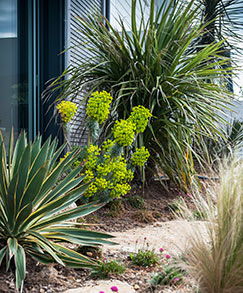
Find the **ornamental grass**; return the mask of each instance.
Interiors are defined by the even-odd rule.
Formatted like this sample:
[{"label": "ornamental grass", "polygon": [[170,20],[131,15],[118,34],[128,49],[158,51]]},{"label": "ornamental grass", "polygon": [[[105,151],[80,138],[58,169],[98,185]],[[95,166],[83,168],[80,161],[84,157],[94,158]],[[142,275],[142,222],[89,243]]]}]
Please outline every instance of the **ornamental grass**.
[{"label": "ornamental grass", "polygon": [[[216,191],[216,202],[210,201],[203,199],[200,211],[207,211],[206,220],[206,236],[197,231],[193,233],[190,250],[187,255],[187,268],[199,283],[200,292],[205,293],[238,293],[243,292],[243,162],[234,160],[229,166],[225,164],[221,167],[221,179]],[[197,203],[199,208],[199,202],[200,198],[198,196]],[[209,190],[209,194],[215,191]]]}]

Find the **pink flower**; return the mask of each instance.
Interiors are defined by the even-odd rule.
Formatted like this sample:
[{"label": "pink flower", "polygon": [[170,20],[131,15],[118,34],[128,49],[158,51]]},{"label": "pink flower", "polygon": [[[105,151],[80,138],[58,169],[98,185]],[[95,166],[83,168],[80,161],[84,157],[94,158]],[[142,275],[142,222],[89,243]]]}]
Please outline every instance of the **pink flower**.
[{"label": "pink flower", "polygon": [[161,253],[165,251],[163,250],[165,249],[161,248],[159,250]]},{"label": "pink flower", "polygon": [[181,279],[177,277],[173,279],[174,284],[175,283],[179,281]]},{"label": "pink flower", "polygon": [[180,195],[183,193],[179,192],[179,196]]},{"label": "pink flower", "polygon": [[99,293],[106,293],[104,291],[100,291]]},{"label": "pink flower", "polygon": [[112,286],[110,289],[114,292],[118,292],[118,288],[116,286]]},{"label": "pink flower", "polygon": [[190,197],[191,197],[191,194],[187,193],[187,196]]},{"label": "pink flower", "polygon": [[168,253],[166,256],[167,259],[170,259],[171,257]]}]

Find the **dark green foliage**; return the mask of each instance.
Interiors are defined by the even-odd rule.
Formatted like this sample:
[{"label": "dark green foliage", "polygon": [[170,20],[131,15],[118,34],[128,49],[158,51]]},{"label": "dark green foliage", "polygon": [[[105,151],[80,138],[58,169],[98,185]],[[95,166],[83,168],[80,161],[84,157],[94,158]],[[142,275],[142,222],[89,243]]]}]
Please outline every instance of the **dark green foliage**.
[{"label": "dark green foliage", "polygon": [[110,274],[122,274],[125,270],[125,266],[116,261],[108,261],[104,260],[104,261],[99,262],[99,267],[92,271],[91,276],[97,277],[100,278],[108,278]]},{"label": "dark green foliage", "polygon": [[223,137],[218,136],[218,137],[214,139],[212,138],[202,138],[201,144],[205,144],[206,147],[202,147],[202,150],[207,151],[203,153],[203,155],[208,162],[214,162],[220,158],[231,157],[233,156],[235,152],[243,147],[243,122],[235,119],[234,121],[233,119],[232,125],[227,125],[225,136]]},{"label": "dark green foliage", "polygon": [[182,281],[183,277],[183,270],[180,268],[174,265],[171,264],[169,265],[164,266],[163,270],[155,275],[152,279],[151,281],[151,285],[156,287],[158,285],[174,285],[178,284]]},{"label": "dark green foliage", "polygon": [[85,255],[94,259],[100,259],[102,256],[102,252],[101,248],[92,246],[80,246],[77,248],[77,252],[81,253],[81,254]]},{"label": "dark green foliage", "polygon": [[111,201],[105,206],[109,211],[105,214],[112,217],[116,217],[125,211],[125,208],[123,203],[121,199],[115,199]]},{"label": "dark green foliage", "polygon": [[236,55],[238,57],[238,53],[242,54],[242,49],[239,45],[242,40],[242,28],[243,24],[242,15],[243,0],[203,0],[205,1],[198,0],[198,2],[202,11],[202,17],[204,18],[204,22],[209,24],[206,25],[207,31],[201,39],[200,42],[202,44],[208,44],[219,41],[223,40],[223,46],[228,53],[233,49],[235,54],[231,54],[231,58],[235,59]]},{"label": "dark green foliage", "polygon": [[143,209],[145,207],[144,202],[144,201],[143,197],[136,195],[131,195],[133,196],[129,196],[127,199],[128,202],[132,208],[139,209]]},{"label": "dark green foliage", "polygon": [[160,260],[160,259],[156,253],[152,250],[146,249],[141,249],[135,254],[130,254],[130,258],[133,264],[138,266],[145,267],[155,266],[159,264]]}]

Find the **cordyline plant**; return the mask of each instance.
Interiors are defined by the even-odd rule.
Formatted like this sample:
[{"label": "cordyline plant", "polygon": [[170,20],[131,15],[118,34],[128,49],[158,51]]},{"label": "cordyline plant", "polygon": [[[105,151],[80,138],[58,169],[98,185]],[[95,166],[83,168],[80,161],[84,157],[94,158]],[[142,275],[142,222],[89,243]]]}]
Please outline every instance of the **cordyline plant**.
[{"label": "cordyline plant", "polygon": [[0,137],[0,154],[1,158],[0,167],[0,265],[5,258],[7,271],[14,258],[16,277],[16,285],[18,289],[25,277],[26,269],[26,253],[40,262],[45,264],[55,262],[77,268],[93,268],[97,266],[96,262],[62,245],[61,243],[74,243],[80,245],[97,245],[111,242],[105,240],[112,236],[77,227],[70,220],[82,217],[95,211],[103,205],[93,202],[73,208],[66,209],[73,203],[79,199],[90,183],[82,184],[84,177],[76,176],[80,173],[81,167],[76,168],[64,178],[60,179],[60,177],[76,159],[77,151],[73,151],[70,155],[57,164],[57,160],[64,149],[65,145],[56,150],[57,144],[55,139],[51,144],[49,138],[41,147],[41,136],[33,142],[28,143],[24,131],[19,137],[14,147],[14,137],[12,132],[9,143],[8,155],[7,157],[2,135]]},{"label": "cordyline plant", "polygon": [[[80,25],[80,31],[87,41],[82,45],[92,53],[92,57],[79,65],[67,68],[63,73],[52,85],[53,90],[63,89],[57,99],[62,100],[69,98],[77,99],[81,90],[87,91],[87,97],[96,89],[111,89],[113,113],[117,113],[119,118],[128,118],[134,106],[141,105],[149,109],[152,115],[149,126],[140,136],[138,144],[145,146],[151,154],[148,166],[156,173],[155,165],[159,166],[172,180],[179,184],[189,185],[192,181],[194,172],[194,160],[203,161],[193,147],[201,136],[214,137],[216,133],[222,135],[218,122],[224,122],[221,113],[226,106],[230,95],[226,90],[226,82],[229,71],[229,60],[222,55],[222,42],[199,46],[197,41],[205,32],[206,24],[197,22],[201,11],[194,0],[187,4],[177,0],[163,1],[160,8],[156,10],[154,0],[150,0],[150,13],[148,18],[145,17],[141,1],[132,0],[131,13],[131,31],[127,32],[126,28],[121,19],[119,33],[101,14],[96,14],[84,19],[78,18]],[[139,7],[141,17],[139,23],[136,12]],[[62,76],[68,76],[63,81]],[[84,102],[83,98],[80,103]]]}]

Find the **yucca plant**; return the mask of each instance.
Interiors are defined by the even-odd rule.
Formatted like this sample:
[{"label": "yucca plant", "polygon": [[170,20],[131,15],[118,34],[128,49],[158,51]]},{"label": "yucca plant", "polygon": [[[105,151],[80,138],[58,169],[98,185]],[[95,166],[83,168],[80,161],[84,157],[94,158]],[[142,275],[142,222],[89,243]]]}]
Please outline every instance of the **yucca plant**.
[{"label": "yucca plant", "polygon": [[[138,146],[146,145],[151,154],[148,166],[156,172],[155,165],[159,166],[172,180],[179,184],[190,184],[194,173],[193,142],[198,134],[212,137],[217,133],[222,133],[217,123],[224,120],[220,114],[227,105],[230,96],[224,85],[225,77],[229,73],[228,60],[221,53],[222,47],[220,42],[198,47],[196,40],[205,34],[206,24],[198,23],[198,19],[201,12],[195,1],[186,2],[177,0],[163,1],[160,8],[156,10],[154,0],[150,0],[150,14],[148,19],[144,16],[142,1],[133,0],[131,11],[131,32],[127,31],[121,19],[119,33],[102,15],[96,14],[84,19],[79,17],[80,30],[87,42],[80,44],[93,53],[92,57],[79,65],[67,68],[59,78],[51,85],[54,90],[63,89],[57,99],[76,98],[82,90],[87,92],[86,98],[96,89],[109,89],[113,97],[113,113],[117,113],[119,118],[127,118],[133,106],[142,105],[149,109],[153,115],[148,128],[138,139]],[[139,22],[137,13],[139,9],[141,17]],[[195,153],[195,158],[201,161],[197,153]],[[63,75],[68,77],[62,81]],[[83,98],[80,103],[84,102]]]},{"label": "yucca plant", "polygon": [[[208,191],[208,197],[202,196],[197,196],[197,208],[199,212],[204,211],[205,215],[205,224],[204,229],[193,229],[191,237],[188,244],[190,248],[185,255],[186,261],[186,266],[189,273],[198,281],[200,292],[205,293],[238,293],[243,292],[243,175],[243,162],[239,160],[235,160],[229,165],[226,164],[221,167],[221,179],[215,189],[211,187]],[[216,202],[211,201],[210,195],[215,195]]]},{"label": "yucca plant", "polygon": [[0,266],[4,258],[7,271],[11,261],[15,264],[16,278],[16,285],[18,289],[25,277],[26,267],[26,254],[45,264],[52,262],[56,262],[63,265],[68,265],[75,268],[94,268],[97,264],[92,260],[62,245],[66,242],[81,245],[98,245],[112,242],[105,240],[112,237],[108,235],[77,227],[78,224],[69,221],[78,217],[82,217],[97,210],[101,205],[94,202],[68,209],[70,205],[80,198],[90,183],[82,184],[83,177],[78,176],[82,167],[75,168],[65,176],[63,175],[70,167],[76,159],[78,151],[74,151],[62,161],[58,159],[64,148],[65,144],[57,150],[57,141],[50,142],[50,137],[41,147],[41,136],[33,142],[27,143],[26,134],[22,132],[14,147],[14,138],[12,130],[7,155],[2,135],[0,137],[0,154],[1,158],[0,167]]}]

